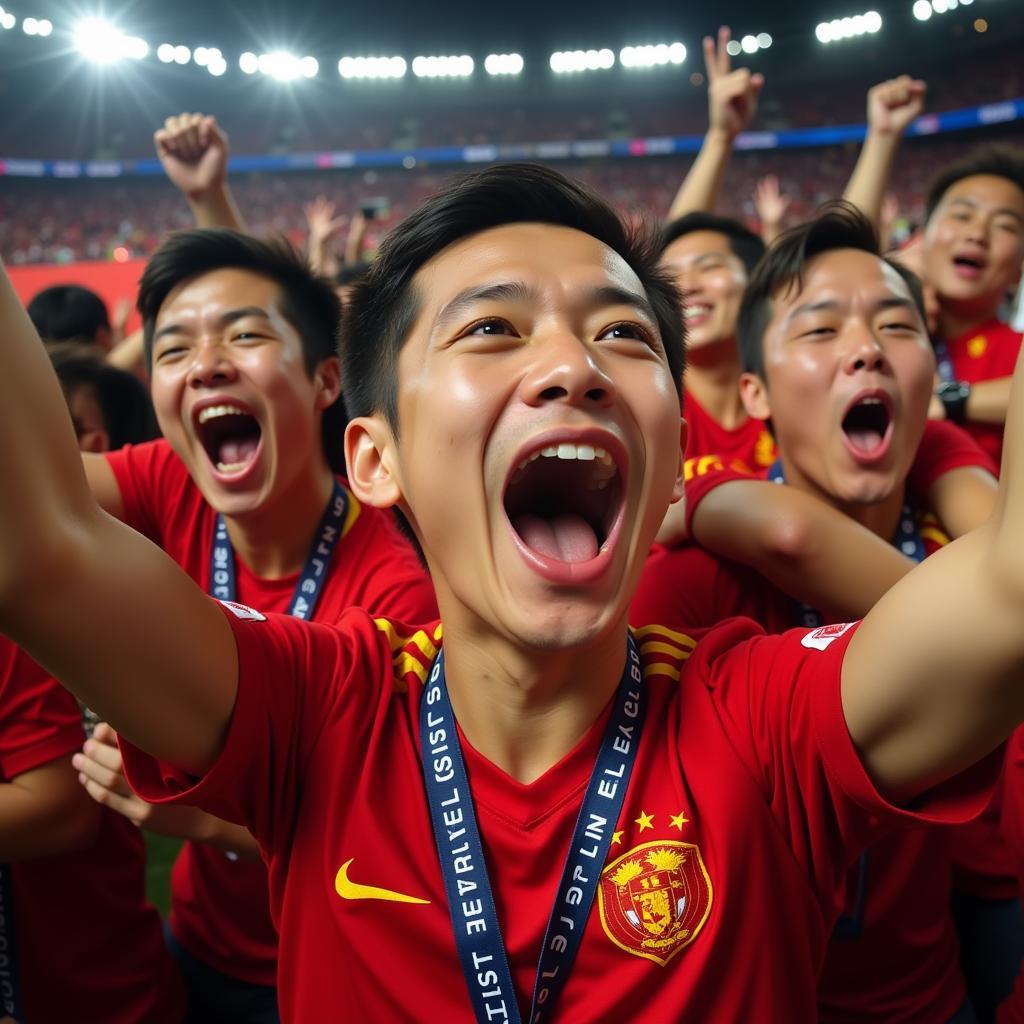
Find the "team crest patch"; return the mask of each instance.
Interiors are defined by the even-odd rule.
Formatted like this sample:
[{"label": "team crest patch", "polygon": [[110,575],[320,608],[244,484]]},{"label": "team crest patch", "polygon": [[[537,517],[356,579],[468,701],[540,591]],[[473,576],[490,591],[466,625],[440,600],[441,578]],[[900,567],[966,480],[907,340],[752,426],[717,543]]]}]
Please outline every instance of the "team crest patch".
[{"label": "team crest patch", "polygon": [[645,843],[634,848],[605,867],[599,884],[599,913],[604,930],[612,942],[627,952],[653,961],[662,966],[696,938],[709,916],[713,897],[711,882],[697,845],[678,841],[666,840]]},{"label": "team crest patch", "polygon": [[238,619],[252,621],[266,621],[266,617],[261,613],[251,607],[236,602],[224,600],[218,601]]},{"label": "team crest patch", "polygon": [[850,630],[856,623],[851,622],[825,625],[808,632],[801,639],[801,645],[807,648],[822,651],[826,650],[830,644]]}]

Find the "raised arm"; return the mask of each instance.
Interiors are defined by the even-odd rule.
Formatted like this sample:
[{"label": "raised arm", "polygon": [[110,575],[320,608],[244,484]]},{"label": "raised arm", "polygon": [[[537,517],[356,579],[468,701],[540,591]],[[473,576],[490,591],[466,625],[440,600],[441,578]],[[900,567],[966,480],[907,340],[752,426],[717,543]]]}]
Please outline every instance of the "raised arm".
[{"label": "raised arm", "polygon": [[925,82],[904,75],[874,86],[869,90],[867,100],[867,134],[858,161],[842,197],[855,205],[870,219],[877,229],[881,228],[883,203],[897,149],[905,130],[922,111],[926,90]]},{"label": "raised arm", "polygon": [[336,204],[319,195],[315,200],[305,205],[304,210],[308,228],[308,239],[307,250],[310,267],[316,274],[331,277],[338,271],[338,260],[333,251],[333,243],[344,224],[344,217],[336,215]]},{"label": "raised arm", "polygon": [[195,113],[185,113],[167,119],[164,126],[153,135],[156,152],[170,181],[185,195],[196,221],[196,226],[202,228],[230,228],[243,232],[247,230],[227,181],[228,139],[214,117]]},{"label": "raised arm", "polygon": [[1014,376],[997,504],[990,522],[938,552],[900,581],[870,612],[850,644],[843,667],[842,698],[847,725],[870,773],[891,797],[905,801],[972,764],[999,745],[1024,718],[1024,516],[1024,352]]},{"label": "raised arm", "polygon": [[782,232],[785,215],[792,200],[780,190],[778,178],[774,175],[768,175],[757,182],[753,199],[760,223],[760,233],[765,245],[770,245]]},{"label": "raised arm", "polygon": [[6,275],[0,267],[0,437],[6,454],[0,462],[0,628],[84,701],[139,746],[189,771],[207,768],[220,749],[234,703],[238,671],[236,645],[222,613],[162,551],[100,510],[90,489],[60,387],[43,348]]},{"label": "raised arm", "polygon": [[763,75],[751,73],[749,69],[731,69],[731,61],[726,48],[730,38],[730,28],[721,27],[716,41],[707,36],[702,42],[708,84],[709,126],[698,155],[680,187],[668,213],[669,221],[695,211],[711,211],[715,206],[728,160],[731,154],[735,137],[749,126],[756,112],[758,100],[764,83]]}]

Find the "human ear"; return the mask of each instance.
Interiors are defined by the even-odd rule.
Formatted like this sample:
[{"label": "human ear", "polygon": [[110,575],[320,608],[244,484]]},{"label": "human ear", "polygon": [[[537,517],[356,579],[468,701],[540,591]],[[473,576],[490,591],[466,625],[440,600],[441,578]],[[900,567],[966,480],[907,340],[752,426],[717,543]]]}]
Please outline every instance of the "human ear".
[{"label": "human ear", "polygon": [[756,419],[766,420],[771,417],[770,403],[767,386],[762,378],[752,373],[742,373],[739,384],[741,398],[748,415]]},{"label": "human ear", "polygon": [[346,428],[344,441],[348,483],[356,497],[367,504],[380,508],[389,508],[399,503],[403,496],[397,456],[397,449],[392,430],[380,414],[351,420]]},{"label": "human ear", "polygon": [[317,367],[314,374],[314,383],[316,387],[316,406],[319,411],[332,406],[342,392],[340,360],[335,356],[322,361]]}]

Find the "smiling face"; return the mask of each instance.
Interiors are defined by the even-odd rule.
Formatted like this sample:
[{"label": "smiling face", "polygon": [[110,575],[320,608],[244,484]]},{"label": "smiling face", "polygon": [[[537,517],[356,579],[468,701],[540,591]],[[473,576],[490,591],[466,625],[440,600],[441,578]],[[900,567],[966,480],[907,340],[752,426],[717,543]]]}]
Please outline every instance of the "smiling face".
[{"label": "smiling face", "polygon": [[353,483],[368,478],[357,466],[371,432],[389,487],[364,496],[378,504],[397,499],[417,531],[429,563],[445,623],[482,624],[521,645],[547,649],[570,647],[622,626],[643,560],[669,502],[680,494],[680,403],[654,317],[636,275],[618,255],[589,235],[567,228],[536,224],[515,224],[487,230],[453,244],[423,266],[413,281],[421,304],[398,361],[398,444],[381,414],[352,422],[346,441]]},{"label": "smiling face", "polygon": [[1024,250],[1024,192],[1009,179],[980,173],[959,180],[946,191],[928,222],[924,236],[924,270],[927,281],[936,288],[942,304],[961,316],[991,317],[1011,288],[1019,281]]},{"label": "smiling face", "polygon": [[839,249],[816,256],[805,266],[803,288],[794,285],[773,298],[772,315],[763,336],[765,379],[745,374],[741,386],[748,412],[762,418],[771,418],[788,481],[844,507],[880,503],[902,489],[924,427],[935,371],[934,359],[924,325],[906,284],[895,270],[874,254],[852,249]]},{"label": "smiling face", "polygon": [[323,411],[337,395],[335,366],[328,359],[311,378],[305,367],[302,342],[297,332],[280,311],[280,287],[270,279],[241,269],[223,268],[186,282],[171,291],[159,310],[154,327],[151,391],[159,426],[210,505],[227,516],[244,515],[285,494],[301,474],[326,467],[322,447],[320,425]]},{"label": "smiling face", "polygon": [[721,342],[732,344],[735,338],[738,313],[748,276],[743,263],[732,251],[728,238],[724,233],[708,230],[696,230],[681,236],[667,246],[661,257],[661,265],[674,276],[683,300],[688,349],[691,359],[700,360],[700,349]]}]

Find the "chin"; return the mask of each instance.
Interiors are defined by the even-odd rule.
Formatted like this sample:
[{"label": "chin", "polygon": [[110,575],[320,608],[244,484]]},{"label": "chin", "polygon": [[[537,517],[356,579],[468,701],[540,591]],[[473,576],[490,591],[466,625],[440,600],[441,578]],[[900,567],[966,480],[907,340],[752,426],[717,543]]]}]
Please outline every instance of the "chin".
[{"label": "chin", "polygon": [[527,647],[539,650],[554,651],[584,647],[607,634],[612,628],[618,628],[618,610],[606,606],[592,607],[585,603],[556,602],[543,609],[538,609],[513,626],[511,632]]}]

